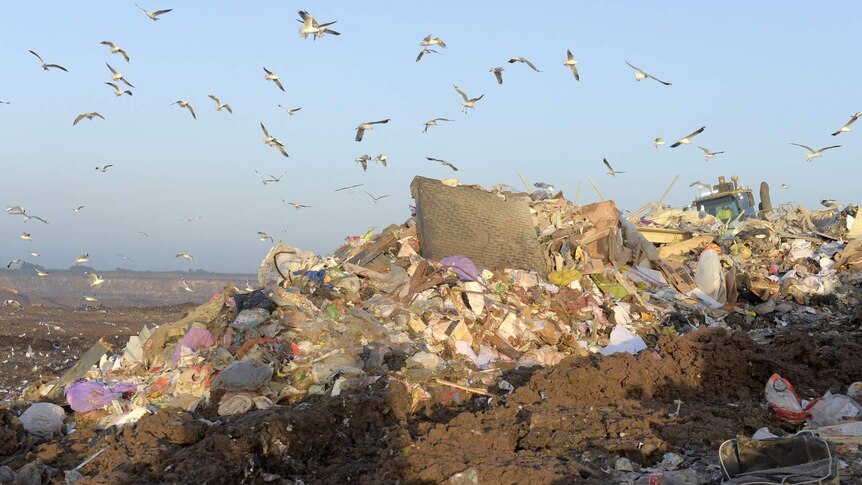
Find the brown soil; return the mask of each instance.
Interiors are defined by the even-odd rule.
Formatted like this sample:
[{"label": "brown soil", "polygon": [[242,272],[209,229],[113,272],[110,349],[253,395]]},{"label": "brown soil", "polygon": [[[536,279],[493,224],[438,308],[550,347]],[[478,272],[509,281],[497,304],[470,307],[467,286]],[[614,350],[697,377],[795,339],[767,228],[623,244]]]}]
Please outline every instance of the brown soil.
[{"label": "brown soil", "polygon": [[[39,443],[21,435],[10,420],[0,419],[0,435],[18,438],[20,446],[2,448],[0,460],[15,469],[37,459],[47,467],[42,480],[60,483],[63,473],[105,446],[107,450],[82,470],[86,483],[437,483],[469,468],[478,470],[481,483],[615,483],[622,476],[612,470],[617,457],[627,457],[638,467],[655,466],[669,450],[686,457],[682,467],[695,469],[704,481],[718,478],[717,450],[722,441],[767,425],[774,432],[793,432],[796,428],[773,417],[763,404],[763,385],[774,371],[790,379],[802,396],[815,397],[828,390],[839,391],[862,376],[861,342],[857,331],[845,328],[843,333],[808,334],[789,332],[760,347],[747,334],[707,328],[679,338],[660,338],[657,352],[646,351],[637,356],[569,358],[555,368],[513,371],[502,376],[517,389],[510,395],[492,385],[493,399],[460,394],[448,407],[435,403],[410,414],[411,399],[407,385],[396,378],[382,379],[364,391],[333,398],[313,396],[298,404],[219,420],[211,406],[194,416],[183,411],[163,410],[116,434],[80,428],[53,442]],[[837,450],[848,464],[841,478],[857,482],[862,475],[858,449],[846,445]],[[424,387],[443,397],[451,390],[429,384]],[[670,416],[676,409],[675,399],[682,401],[679,415]]]},{"label": "brown soil", "polygon": [[[0,307],[0,390],[0,399],[5,399],[30,385],[59,375],[72,366],[83,353],[102,337],[118,351],[123,349],[130,335],[137,334],[145,324],[152,327],[176,320],[195,305],[188,304],[172,306],[141,308],[103,308],[77,309],[31,306],[16,310],[10,307]],[[32,356],[27,356],[28,345],[33,352]]]}]

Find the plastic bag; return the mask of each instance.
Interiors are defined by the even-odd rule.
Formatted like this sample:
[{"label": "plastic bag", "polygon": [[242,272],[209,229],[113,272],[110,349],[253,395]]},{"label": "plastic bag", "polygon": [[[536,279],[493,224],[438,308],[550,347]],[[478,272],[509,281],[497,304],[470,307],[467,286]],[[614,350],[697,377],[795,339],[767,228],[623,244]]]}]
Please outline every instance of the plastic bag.
[{"label": "plastic bag", "polygon": [[61,407],[50,403],[40,402],[31,405],[20,417],[21,424],[26,431],[35,435],[46,438],[50,438],[54,435],[60,433],[63,427],[65,417],[65,413]]},{"label": "plastic bag", "polygon": [[137,392],[137,385],[130,383],[120,383],[114,386],[109,387],[98,381],[80,381],[72,384],[65,389],[65,394],[66,400],[71,408],[77,412],[87,412],[103,408],[110,405],[111,401],[119,397],[125,392]]},{"label": "plastic bag", "polygon": [[766,399],[768,403],[768,407],[774,411],[778,416],[788,422],[801,423],[810,417],[810,408],[814,406],[818,400],[813,401],[806,406],[803,405],[795,390],[790,382],[776,373],[771,376],[766,385],[765,390]]},{"label": "plastic bag", "polygon": [[478,270],[474,263],[470,259],[465,256],[455,255],[457,256],[449,256],[441,259],[440,264],[448,268],[452,268],[461,281],[475,281],[479,279]]}]

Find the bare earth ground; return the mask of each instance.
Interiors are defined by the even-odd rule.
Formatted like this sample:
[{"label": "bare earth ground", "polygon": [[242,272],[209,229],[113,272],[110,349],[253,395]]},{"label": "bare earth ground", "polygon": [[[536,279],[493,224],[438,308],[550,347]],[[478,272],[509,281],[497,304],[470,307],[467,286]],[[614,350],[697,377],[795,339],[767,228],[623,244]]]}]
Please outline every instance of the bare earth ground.
[{"label": "bare earth ground", "polygon": [[[479,471],[480,483],[623,483],[640,475],[612,471],[617,457],[628,457],[636,468],[656,465],[669,450],[686,458],[680,468],[693,468],[706,483],[718,483],[717,450],[722,441],[767,426],[775,433],[795,432],[795,426],[777,420],[764,406],[763,385],[774,371],[791,380],[802,397],[813,398],[829,390],[842,393],[850,382],[862,379],[862,342],[858,319],[839,324],[822,322],[804,330],[782,332],[764,344],[755,343],[748,333],[705,328],[680,338],[660,337],[656,352],[648,350],[637,356],[571,357],[551,369],[509,371],[503,377],[517,389],[509,395],[494,386],[495,399],[463,394],[434,397],[433,402],[448,401],[410,413],[411,398],[406,384],[394,378],[380,380],[369,389],[332,398],[313,395],[299,404],[220,419],[212,405],[196,415],[174,410],[160,411],[117,433],[93,431],[80,422],[75,432],[48,443],[24,435],[9,416],[20,408],[0,410],[0,463],[16,469],[37,459],[51,468],[41,479],[62,484],[63,474],[103,447],[108,449],[82,470],[85,483],[439,483],[470,467]],[[143,323],[164,323],[178,318],[189,306],[95,311],[31,308],[13,314],[0,308],[0,336],[4,360],[1,385],[8,389],[39,378],[39,373],[57,375],[103,334],[121,349],[126,336],[137,332]],[[862,461],[856,445],[840,445],[835,449],[844,466],[841,483],[861,483]],[[29,344],[36,353],[35,362],[22,356]],[[674,415],[675,400],[683,401],[678,415]]]}]

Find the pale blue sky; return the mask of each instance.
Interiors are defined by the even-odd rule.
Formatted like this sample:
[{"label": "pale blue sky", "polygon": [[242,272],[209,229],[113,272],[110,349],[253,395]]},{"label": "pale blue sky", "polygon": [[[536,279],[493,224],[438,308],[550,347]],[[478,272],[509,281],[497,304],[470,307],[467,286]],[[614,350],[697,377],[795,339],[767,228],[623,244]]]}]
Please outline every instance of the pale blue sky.
[{"label": "pale blue sky", "polygon": [[[801,2],[558,2],[255,2],[147,0],[141,4],[150,10],[174,8],[154,23],[129,1],[17,2],[5,5],[0,44],[0,99],[13,104],[0,106],[0,206],[20,205],[50,221],[49,226],[0,213],[0,259],[20,258],[49,267],[68,267],[79,253],[89,253],[96,268],[255,270],[269,247],[255,235],[262,230],[299,247],[327,253],[347,236],[407,219],[412,176],[451,177],[453,172],[424,160],[425,155],[448,159],[462,170],[454,174],[464,183],[521,185],[516,170],[532,181],[551,181],[571,198],[582,181],[582,202],[598,199],[586,180],[591,175],[620,207],[634,209],[659,196],[676,173],[682,176],[667,201],[682,206],[696,194],[688,183],[738,173],[755,191],[761,179],[772,183],[774,203],[793,200],[813,207],[823,197],[858,203],[862,128],[833,138],[829,135],[862,108],[862,64],[857,49],[862,4]],[[341,36],[302,40],[297,33],[299,7],[323,21],[336,20]],[[106,60],[135,84],[134,97],[113,97]],[[449,48],[414,63],[422,37],[430,33],[444,38]],[[670,143],[704,124],[707,130],[688,147],[653,149],[652,140],[659,135]],[[843,145],[810,164],[790,141],[814,146]],[[353,161],[359,154],[388,154],[389,168],[372,164],[366,174]],[[286,145],[290,159],[262,143],[261,121]],[[486,95],[469,114],[463,115],[453,82],[472,96]],[[625,60],[674,85],[669,88],[651,81],[635,82]],[[365,193],[332,192],[335,188],[360,182],[373,194],[393,194],[374,205]],[[356,144],[353,130],[360,122],[392,118]],[[580,63],[580,83],[562,65],[567,47]],[[44,72],[28,49],[70,70]],[[263,79],[263,65],[280,74],[286,93]],[[234,108],[234,115],[215,111],[208,94],[216,94]],[[130,64],[98,42],[110,39],[129,52]],[[71,124],[76,114],[96,110],[108,119]],[[423,122],[436,116],[457,119],[421,134]],[[535,73],[525,65],[505,63],[512,56],[526,56],[545,72]],[[262,186],[254,170],[285,176],[282,182]],[[603,172],[602,156],[627,173],[612,179]],[[179,98],[192,102],[199,119],[169,104]],[[707,163],[697,145],[727,152]],[[314,206],[299,212],[281,202],[280,197]],[[505,66],[502,87],[488,69]],[[193,253],[194,263],[173,259],[175,252]],[[304,108],[291,118],[277,104]],[[104,163],[116,164],[106,174],[93,170]],[[123,263],[114,253],[129,255],[137,264]],[[18,239],[23,230],[33,234],[31,243]]]}]

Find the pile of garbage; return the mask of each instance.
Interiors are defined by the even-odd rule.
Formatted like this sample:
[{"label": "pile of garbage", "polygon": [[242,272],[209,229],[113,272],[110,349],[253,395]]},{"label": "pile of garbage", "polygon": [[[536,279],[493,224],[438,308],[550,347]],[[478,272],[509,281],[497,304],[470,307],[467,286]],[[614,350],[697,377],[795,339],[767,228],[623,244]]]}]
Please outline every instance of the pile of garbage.
[{"label": "pile of garbage", "polygon": [[[324,257],[278,242],[260,263],[257,290],[248,293],[231,286],[178,321],[142,331],[117,352],[100,340],[62,379],[30,387],[23,397],[29,401],[65,401],[75,413],[75,423],[90,423],[101,429],[132,423],[162,407],[177,407],[191,412],[213,401],[222,417],[294,403],[312,394],[331,396],[368,387],[380,378],[401,381],[412,391],[411,411],[450,401],[453,389],[485,396],[504,371],[519,367],[552,366],[572,355],[635,353],[656,346],[659,335],[673,336],[705,327],[738,327],[766,317],[770,333],[792,324],[826,318],[830,308],[815,305],[827,297],[832,305],[856,306],[862,263],[862,223],[856,223],[858,207],[810,212],[801,207],[777,210],[765,217],[726,224],[712,216],[655,205],[644,215],[623,216],[611,200],[578,207],[559,194],[491,191],[499,196],[528,203],[546,270],[480,267],[468,255],[454,254],[436,261],[423,258],[415,214],[403,224],[349,238],[333,255]],[[38,402],[20,419],[29,432],[49,437],[69,428],[63,408]],[[673,229],[676,240],[659,246],[649,241],[649,231]]]}]

